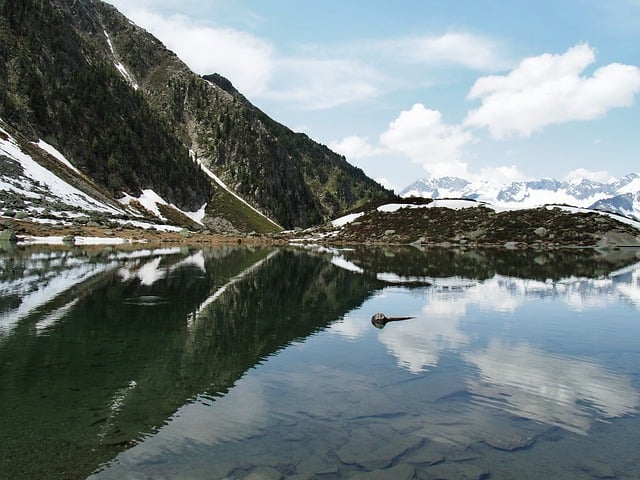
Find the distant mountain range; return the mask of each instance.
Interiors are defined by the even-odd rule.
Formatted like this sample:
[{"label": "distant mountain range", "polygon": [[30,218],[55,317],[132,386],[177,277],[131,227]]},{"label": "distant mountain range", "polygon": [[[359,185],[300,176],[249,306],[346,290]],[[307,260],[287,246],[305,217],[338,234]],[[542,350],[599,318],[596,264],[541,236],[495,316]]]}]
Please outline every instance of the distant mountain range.
[{"label": "distant mountain range", "polygon": [[498,207],[509,208],[532,208],[547,204],[562,204],[611,212],[635,219],[640,221],[640,174],[632,173],[620,179],[608,183],[604,183],[585,179],[570,182],[548,179],[510,183],[499,185],[487,180],[473,182],[457,177],[445,177],[418,180],[399,192],[401,197],[450,198],[465,198],[489,203]]}]

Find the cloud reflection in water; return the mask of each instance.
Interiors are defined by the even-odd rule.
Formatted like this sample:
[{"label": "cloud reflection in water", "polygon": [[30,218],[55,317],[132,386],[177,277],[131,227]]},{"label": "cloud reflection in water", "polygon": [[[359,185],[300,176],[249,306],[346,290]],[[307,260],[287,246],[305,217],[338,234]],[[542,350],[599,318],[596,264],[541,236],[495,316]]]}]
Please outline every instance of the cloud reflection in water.
[{"label": "cloud reflection in water", "polygon": [[552,425],[580,434],[586,434],[589,430],[592,417],[612,418],[619,417],[635,412],[640,403],[640,395],[633,387],[627,377],[610,372],[595,363],[585,359],[569,358],[544,352],[525,343],[509,345],[494,338],[487,349],[462,355],[464,359],[478,368],[479,377],[468,379],[469,390],[478,402],[506,410],[511,414]]},{"label": "cloud reflection in water", "polygon": [[[474,322],[468,313],[471,308],[485,312],[514,313],[530,300],[556,300],[569,311],[578,312],[604,308],[622,302],[636,308],[640,307],[640,267],[636,264],[603,278],[569,278],[554,282],[515,278],[498,275],[483,281],[457,279],[457,288],[448,288],[444,279],[430,278],[431,287],[418,290],[427,303],[418,311],[401,311],[401,315],[417,315],[416,319],[386,328],[378,333],[378,339],[396,359],[399,366],[415,374],[435,369],[443,352],[456,352],[476,373],[469,373],[467,387],[476,404],[498,408],[512,415],[559,427],[578,434],[587,434],[594,419],[606,420],[635,413],[640,405],[640,395],[628,377],[609,371],[593,360],[548,352],[528,342],[493,338],[487,346],[474,345],[475,338],[465,322]],[[349,324],[349,318],[331,330],[353,340],[364,333],[364,322]],[[384,292],[375,301],[384,301]]]},{"label": "cloud reflection in water", "polygon": [[437,366],[440,353],[447,350],[457,351],[468,343],[467,335],[460,329],[460,322],[466,312],[466,305],[462,302],[453,302],[449,297],[434,299],[426,305],[416,319],[406,322],[402,328],[391,328],[383,330],[379,335],[379,339],[393,355],[397,358],[399,366],[407,369],[413,373],[418,373]]}]

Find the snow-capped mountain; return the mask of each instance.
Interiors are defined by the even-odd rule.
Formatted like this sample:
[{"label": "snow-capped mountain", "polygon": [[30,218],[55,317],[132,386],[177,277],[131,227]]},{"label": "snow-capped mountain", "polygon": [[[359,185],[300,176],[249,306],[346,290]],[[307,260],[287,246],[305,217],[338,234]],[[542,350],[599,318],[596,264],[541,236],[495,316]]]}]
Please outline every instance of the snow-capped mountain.
[{"label": "snow-capped mountain", "polygon": [[458,177],[449,177],[421,179],[408,186],[399,193],[401,197],[450,198],[467,198],[485,202],[504,208],[530,208],[547,204],[566,204],[575,206],[609,211],[640,220],[640,174],[632,173],[624,177],[607,183],[584,179],[569,182],[552,179],[545,179],[512,183],[499,185],[487,180],[472,182]]}]

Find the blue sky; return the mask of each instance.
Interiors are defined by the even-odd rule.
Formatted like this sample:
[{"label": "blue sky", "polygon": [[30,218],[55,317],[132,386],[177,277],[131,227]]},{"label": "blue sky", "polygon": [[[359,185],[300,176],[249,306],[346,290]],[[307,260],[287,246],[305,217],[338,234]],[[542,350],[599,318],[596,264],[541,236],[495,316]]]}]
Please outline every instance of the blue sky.
[{"label": "blue sky", "polygon": [[127,16],[159,38],[199,74],[218,72],[228,78],[248,99],[278,121],[338,151],[373,178],[398,191],[418,178],[457,175],[473,180],[483,178],[501,182],[547,177],[562,179],[588,178],[606,180],[640,170],[640,0],[494,1],[483,0],[447,2],[432,0],[326,0],[319,2],[284,0],[109,0]]}]

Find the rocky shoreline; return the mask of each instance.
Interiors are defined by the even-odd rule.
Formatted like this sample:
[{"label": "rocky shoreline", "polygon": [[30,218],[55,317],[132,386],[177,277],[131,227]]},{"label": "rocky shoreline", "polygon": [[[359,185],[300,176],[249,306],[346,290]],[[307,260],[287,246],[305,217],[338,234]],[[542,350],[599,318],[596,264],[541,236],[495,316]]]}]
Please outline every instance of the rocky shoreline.
[{"label": "rocky shoreline", "polygon": [[335,246],[364,245],[411,245],[423,247],[525,249],[601,248],[640,247],[640,223],[619,217],[593,212],[572,212],[559,208],[542,207],[533,209],[500,212],[481,206],[473,208],[404,208],[391,212],[375,210],[362,213],[357,219],[339,227],[329,224],[304,230],[300,229],[270,234],[242,233],[235,230],[227,232],[214,232],[204,229],[145,227],[137,226],[130,222],[122,224],[110,219],[95,220],[87,216],[64,222],[33,220],[17,214],[0,216],[0,240],[27,243],[61,243],[72,245],[77,241],[110,244],[244,244],[323,244]]},{"label": "rocky shoreline", "polygon": [[348,245],[353,244],[386,245],[409,245],[454,248],[555,249],[564,248],[603,248],[640,247],[640,223],[623,217],[596,212],[571,211],[560,207],[546,207],[498,212],[483,206],[468,208],[403,208],[390,212],[377,209],[364,213],[338,230],[324,227],[306,232],[306,242],[321,239],[325,243]]},{"label": "rocky shoreline", "polygon": [[31,221],[0,217],[0,241],[15,242],[25,244],[35,243],[46,244],[62,244],[72,246],[80,241],[87,243],[115,245],[119,244],[124,245],[149,244],[153,245],[166,244],[194,244],[211,245],[234,244],[259,244],[274,243],[268,236],[233,234],[214,234],[202,231],[193,231],[186,229],[175,231],[162,231],[151,228],[139,228],[132,226],[119,226],[112,228],[101,225],[76,224],[68,225],[41,223]]}]

